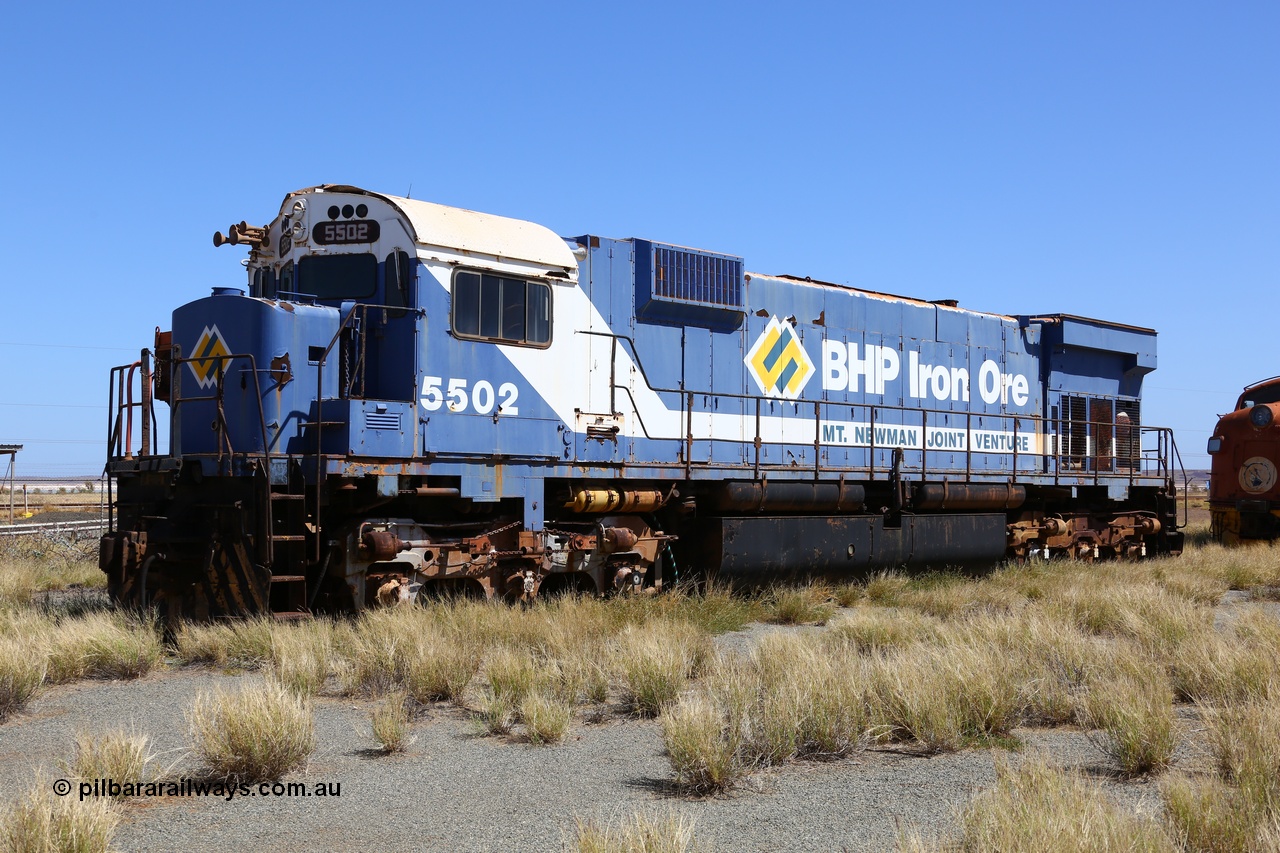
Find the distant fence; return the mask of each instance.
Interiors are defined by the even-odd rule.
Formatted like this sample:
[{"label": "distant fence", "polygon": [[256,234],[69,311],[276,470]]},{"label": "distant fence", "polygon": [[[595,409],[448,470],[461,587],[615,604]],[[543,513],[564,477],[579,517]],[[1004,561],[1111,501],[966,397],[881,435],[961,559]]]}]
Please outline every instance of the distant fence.
[{"label": "distant fence", "polygon": [[40,523],[27,523],[8,525],[0,525],[0,537],[9,537],[27,535],[61,535],[70,534],[73,538],[81,534],[92,534],[106,529],[108,525],[105,519],[98,519],[71,521],[59,521]]}]

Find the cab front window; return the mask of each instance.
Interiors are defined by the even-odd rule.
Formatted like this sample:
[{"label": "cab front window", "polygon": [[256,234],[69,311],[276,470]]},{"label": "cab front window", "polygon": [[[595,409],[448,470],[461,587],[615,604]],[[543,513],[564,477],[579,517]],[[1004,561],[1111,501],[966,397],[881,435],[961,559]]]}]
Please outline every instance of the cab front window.
[{"label": "cab front window", "polygon": [[1241,397],[1237,410],[1248,409],[1258,404],[1280,402],[1280,383],[1250,390]]},{"label": "cab front window", "polygon": [[359,254],[308,255],[301,258],[297,270],[296,292],[313,296],[322,300],[351,299],[363,299],[374,295],[378,282],[378,262],[372,253]]}]

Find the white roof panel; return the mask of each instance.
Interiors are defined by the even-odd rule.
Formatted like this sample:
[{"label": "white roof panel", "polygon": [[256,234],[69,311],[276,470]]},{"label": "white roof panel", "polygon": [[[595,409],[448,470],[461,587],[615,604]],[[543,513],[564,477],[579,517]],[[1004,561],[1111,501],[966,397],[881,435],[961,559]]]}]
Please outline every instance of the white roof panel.
[{"label": "white roof panel", "polygon": [[391,196],[381,196],[401,210],[411,224],[418,242],[471,254],[479,254],[577,271],[577,261],[567,243],[552,230],[536,223],[418,200]]},{"label": "white roof panel", "polygon": [[398,208],[409,222],[415,242],[462,254],[479,255],[534,264],[554,269],[558,268],[568,271],[571,278],[576,278],[578,266],[577,261],[567,243],[553,231],[536,223],[418,200],[387,195],[341,184],[326,184],[289,194],[282,206],[282,213],[287,212],[290,198],[309,192],[348,193],[379,198]]}]

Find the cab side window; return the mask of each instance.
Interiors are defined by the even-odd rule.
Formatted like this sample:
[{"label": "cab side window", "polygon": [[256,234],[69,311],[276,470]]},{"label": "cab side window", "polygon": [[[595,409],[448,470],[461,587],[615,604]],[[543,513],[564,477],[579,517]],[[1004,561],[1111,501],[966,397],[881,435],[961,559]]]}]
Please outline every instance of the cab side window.
[{"label": "cab side window", "polygon": [[294,261],[290,261],[281,268],[278,284],[278,293],[283,293],[292,294],[295,292],[294,283]]},{"label": "cab side window", "polygon": [[262,298],[273,299],[276,297],[276,281],[274,270],[270,267],[262,267],[254,271],[254,294]]},{"label": "cab side window", "polygon": [[544,283],[469,271],[460,271],[455,275],[452,296],[452,330],[460,337],[540,347],[549,346],[551,339],[551,288]]}]

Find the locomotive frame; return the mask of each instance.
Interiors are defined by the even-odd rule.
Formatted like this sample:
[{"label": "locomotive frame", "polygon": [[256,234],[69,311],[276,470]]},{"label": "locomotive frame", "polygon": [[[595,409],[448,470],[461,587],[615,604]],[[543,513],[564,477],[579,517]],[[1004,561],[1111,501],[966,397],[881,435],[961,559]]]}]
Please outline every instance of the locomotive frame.
[{"label": "locomotive frame", "polygon": [[[112,529],[103,537],[100,562],[117,601],[163,609],[171,618],[350,610],[443,590],[523,599],[564,590],[658,589],[692,573],[756,583],[794,575],[848,576],[887,566],[948,566],[1065,554],[1089,559],[1180,552],[1173,432],[1141,423],[1141,379],[1156,367],[1154,331],[1065,314],[1006,316],[794,277],[746,273],[742,258],[637,239],[561,238],[540,225],[327,184],[287,195],[278,216],[262,228],[239,223],[213,242],[249,246],[249,292],[227,287],[175,310],[172,325],[135,363],[112,370],[108,455]],[[169,407],[169,448],[159,449],[156,401]]]}]

